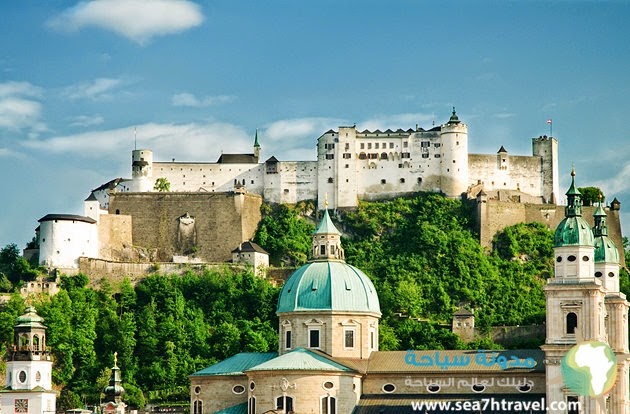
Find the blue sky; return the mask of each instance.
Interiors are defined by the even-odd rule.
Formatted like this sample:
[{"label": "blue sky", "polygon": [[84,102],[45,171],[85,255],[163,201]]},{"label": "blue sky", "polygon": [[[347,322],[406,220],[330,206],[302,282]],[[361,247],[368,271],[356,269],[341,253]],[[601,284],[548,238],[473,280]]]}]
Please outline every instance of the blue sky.
[{"label": "blue sky", "polygon": [[316,138],[328,129],[355,122],[360,129],[426,127],[447,121],[452,105],[469,128],[469,149],[476,153],[495,153],[502,144],[512,154],[531,155],[531,138],[550,133],[546,121],[553,118],[553,134],[559,141],[561,183],[563,191],[568,187],[571,164],[575,164],[578,186],[599,185],[608,197],[621,200],[624,230],[630,226],[630,141],[626,118],[630,112],[630,1],[369,1],[277,1],[97,0],[80,2],[60,0],[0,2],[0,173],[2,177],[0,211],[0,247],[15,241],[21,248],[34,234],[38,219],[48,213],[82,214],[82,202],[92,189],[115,177],[129,177],[135,127],[138,147],[153,149],[156,160],[216,161],[221,152],[250,151],[255,130],[259,127],[264,159],[274,154],[280,160],[314,160]]}]

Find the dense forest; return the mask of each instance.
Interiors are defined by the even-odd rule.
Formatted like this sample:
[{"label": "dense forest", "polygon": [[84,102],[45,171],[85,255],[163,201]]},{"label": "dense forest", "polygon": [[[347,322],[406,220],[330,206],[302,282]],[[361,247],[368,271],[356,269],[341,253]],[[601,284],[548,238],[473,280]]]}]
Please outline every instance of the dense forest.
[{"label": "dense forest", "polygon": [[[254,276],[252,269],[240,272],[227,266],[182,275],[151,275],[133,287],[127,279],[118,287],[102,281],[98,291],[88,287],[89,279],[84,275],[60,277],[61,292],[54,296],[35,298],[32,303],[48,325],[48,343],[54,358],[53,382],[60,388],[59,408],[64,409],[99,403],[113,364],[113,353],[117,352],[126,392],[125,401],[134,408],[148,403],[188,403],[188,375],[213,363],[242,351],[272,351],[277,349],[277,321],[275,310],[279,289],[266,280]],[[371,277],[378,291],[383,315],[380,326],[380,350],[419,349],[493,348],[497,347],[485,333],[489,327],[497,325],[520,325],[543,323],[545,313],[543,287],[553,270],[552,251],[553,233],[540,224],[521,224],[507,228],[495,237],[492,251],[486,251],[479,244],[472,212],[467,204],[435,194],[422,194],[385,202],[363,202],[357,210],[334,214],[333,219],[344,235],[343,244],[348,262],[358,267]],[[277,266],[299,266],[307,261],[316,220],[311,203],[303,203],[297,206],[265,205],[255,240],[270,253],[271,262]],[[0,250],[0,290],[10,290],[35,277],[40,270],[20,257],[14,244]],[[453,312],[462,305],[474,310],[480,338],[466,345],[448,330]],[[13,325],[27,305],[15,292],[0,312],[0,339],[5,345],[11,343]],[[622,291],[629,293],[628,275],[622,271]],[[513,346],[538,346],[531,343]]]}]

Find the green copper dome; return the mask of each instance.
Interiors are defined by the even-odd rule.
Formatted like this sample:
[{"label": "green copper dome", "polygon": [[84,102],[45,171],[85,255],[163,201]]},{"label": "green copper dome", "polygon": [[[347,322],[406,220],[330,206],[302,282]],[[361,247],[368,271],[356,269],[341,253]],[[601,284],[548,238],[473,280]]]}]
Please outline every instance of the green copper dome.
[{"label": "green copper dome", "polygon": [[582,217],[578,216],[576,217],[565,217],[557,227],[554,236],[554,247],[559,247],[573,245],[590,246],[594,246],[594,239],[592,231],[588,223]]},{"label": "green copper dome", "polygon": [[605,236],[595,237],[594,246],[595,246],[594,255],[594,261],[597,263],[619,263],[619,253],[617,248],[615,244],[609,237]]},{"label": "green copper dome", "polygon": [[603,203],[600,196],[600,200],[597,208],[594,214],[594,228],[593,226],[595,252],[594,253],[594,259],[596,263],[619,263],[619,252],[614,242],[608,237],[607,220],[607,215],[603,207]]},{"label": "green copper dome", "polygon": [[594,246],[594,238],[593,233],[589,225],[582,217],[582,207],[581,194],[575,185],[575,169],[571,171],[572,180],[571,185],[567,193],[567,205],[565,208],[565,217],[560,223],[556,229],[554,236],[554,247],[558,247],[578,245],[583,246]]},{"label": "green copper dome", "polygon": [[340,260],[322,260],[307,263],[293,273],[284,285],[278,299],[277,313],[320,310],[329,311],[345,311],[381,314],[378,296],[370,279],[360,270]]}]

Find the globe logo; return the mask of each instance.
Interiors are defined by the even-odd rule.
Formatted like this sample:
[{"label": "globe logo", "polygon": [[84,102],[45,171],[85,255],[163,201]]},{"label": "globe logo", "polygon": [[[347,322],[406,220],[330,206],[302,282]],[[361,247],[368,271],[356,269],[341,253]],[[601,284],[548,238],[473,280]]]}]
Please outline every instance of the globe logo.
[{"label": "globe logo", "polygon": [[597,341],[585,341],[579,343],[570,349],[561,362],[561,371],[564,383],[570,390],[578,395],[583,396],[597,397],[605,394],[609,392],[615,383],[617,375],[617,369],[616,358],[613,350],[605,343]]}]

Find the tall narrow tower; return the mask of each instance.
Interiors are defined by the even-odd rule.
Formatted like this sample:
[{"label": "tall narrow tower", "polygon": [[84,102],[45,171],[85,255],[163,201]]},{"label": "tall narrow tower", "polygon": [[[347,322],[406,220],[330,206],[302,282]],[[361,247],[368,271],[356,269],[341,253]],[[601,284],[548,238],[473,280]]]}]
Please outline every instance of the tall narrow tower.
[{"label": "tall narrow tower", "polygon": [[441,126],[441,145],[442,149],[441,160],[441,191],[449,197],[459,198],[461,194],[466,192],[468,184],[468,132],[467,125],[461,122],[458,117],[454,107],[452,113],[447,123]]},{"label": "tall narrow tower", "polygon": [[259,143],[258,134],[258,129],[256,129],[255,138],[253,147],[255,160],[257,162],[259,162],[260,158],[261,147]]},{"label": "tall narrow tower", "polygon": [[593,229],[595,252],[594,258],[595,264],[595,277],[600,280],[606,290],[605,305],[607,315],[606,324],[606,332],[609,346],[613,349],[617,358],[617,380],[609,395],[608,412],[612,414],[624,414],[630,411],[628,371],[629,367],[627,357],[629,351],[628,340],[628,311],[630,306],[624,294],[620,292],[619,279],[619,254],[616,244],[608,237],[607,220],[607,215],[601,200],[594,214],[594,225]]},{"label": "tall narrow tower", "polygon": [[119,367],[117,365],[117,354],[115,351],[114,356],[114,365],[111,369],[111,375],[109,381],[109,385],[104,389],[105,397],[103,404],[101,406],[102,413],[107,414],[125,414],[126,405],[122,400],[122,396],[125,391],[121,384],[122,381]]},{"label": "tall narrow tower", "polygon": [[42,413],[54,414],[56,409],[56,394],[52,389],[52,364],[49,352],[46,346],[46,328],[43,324],[43,319],[38,315],[33,307],[28,307],[25,314],[18,318],[18,323],[14,328],[14,343],[7,351],[6,374],[6,386],[2,393],[2,413],[22,413],[37,414]]},{"label": "tall narrow tower", "polygon": [[[607,338],[605,325],[606,313],[604,302],[606,291],[603,285],[594,275],[594,266],[595,244],[592,230],[582,216],[582,206],[581,195],[575,186],[575,172],[571,171],[572,181],[567,194],[567,205],[565,209],[565,217],[557,227],[554,236],[554,250],[555,266],[554,277],[550,279],[544,289],[546,297],[546,342],[541,348],[545,352],[546,368],[546,388],[548,402],[561,403],[579,399],[585,412],[592,414],[602,413],[602,409],[596,401],[588,397],[575,396],[563,383],[561,369],[561,360],[577,342],[592,340],[606,342]],[[549,410],[553,414],[566,412]]]}]

